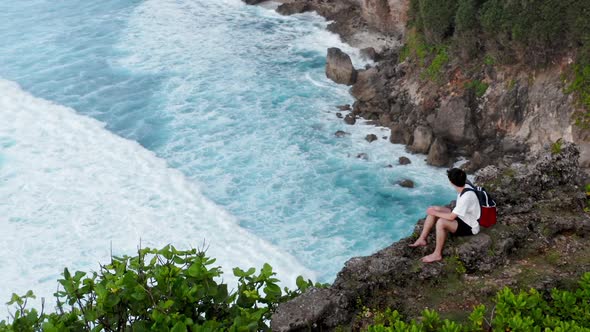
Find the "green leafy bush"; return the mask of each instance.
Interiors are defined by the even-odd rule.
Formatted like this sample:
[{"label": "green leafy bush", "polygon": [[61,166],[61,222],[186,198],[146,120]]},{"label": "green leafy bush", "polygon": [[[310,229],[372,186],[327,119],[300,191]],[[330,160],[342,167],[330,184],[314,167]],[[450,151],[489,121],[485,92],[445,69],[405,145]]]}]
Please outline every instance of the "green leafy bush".
[{"label": "green leafy bush", "polygon": [[414,6],[419,10],[416,14],[421,25],[416,27],[425,34],[426,40],[430,43],[440,43],[444,38],[452,36],[454,31],[454,19],[457,8],[457,0],[413,0],[418,1],[418,5]]},{"label": "green leafy bush", "polygon": [[441,331],[449,332],[474,331],[482,331],[490,328],[494,331],[558,331],[562,332],[577,331],[590,331],[590,273],[585,273],[579,282],[579,287],[573,291],[553,289],[548,296],[544,296],[534,289],[527,292],[522,291],[517,293],[506,287],[497,293],[495,300],[496,304],[494,309],[488,314],[484,305],[477,305],[469,316],[468,322],[459,323],[447,319],[443,320],[434,310],[424,310],[420,320],[404,321],[399,313],[389,309],[375,316],[375,323],[367,328],[369,332],[387,332],[391,331],[402,332],[418,332]]},{"label": "green leafy bush", "polygon": [[55,331],[167,331],[175,332],[192,331],[260,331],[269,330],[268,321],[279,303],[295,297],[313,284],[301,277],[297,278],[298,290],[281,289],[270,265],[265,264],[258,274],[253,267],[246,271],[236,268],[232,271],[238,279],[237,291],[231,292],[226,284],[219,280],[222,274],[220,267],[213,267],[215,260],[206,256],[204,252],[195,250],[180,251],[170,245],[160,249],[140,249],[137,256],[113,257],[111,263],[101,267],[99,272],[87,273],[78,271],[73,274],[66,268],[63,273],[63,278],[58,281],[63,289],[56,292],[57,311],[49,314],[26,308],[26,301],[35,297],[31,291],[22,296],[14,295],[8,305],[16,305],[16,310],[10,320],[0,322],[0,332]]}]

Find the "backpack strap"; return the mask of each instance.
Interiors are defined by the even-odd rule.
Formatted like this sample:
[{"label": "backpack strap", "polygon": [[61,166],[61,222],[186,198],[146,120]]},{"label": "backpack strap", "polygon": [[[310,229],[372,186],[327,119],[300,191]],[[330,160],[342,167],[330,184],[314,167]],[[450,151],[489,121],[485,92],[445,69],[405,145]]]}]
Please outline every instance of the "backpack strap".
[{"label": "backpack strap", "polygon": [[470,191],[475,192],[475,190],[474,189],[465,187],[462,192],[461,192],[459,196],[461,197],[463,194]]}]

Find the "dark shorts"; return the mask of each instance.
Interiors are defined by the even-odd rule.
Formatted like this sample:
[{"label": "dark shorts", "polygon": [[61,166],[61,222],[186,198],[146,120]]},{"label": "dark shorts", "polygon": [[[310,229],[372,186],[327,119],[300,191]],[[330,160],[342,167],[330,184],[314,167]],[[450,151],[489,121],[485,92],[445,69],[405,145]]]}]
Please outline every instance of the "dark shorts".
[{"label": "dark shorts", "polygon": [[472,228],[458,217],[454,220],[456,220],[458,224],[457,230],[451,235],[455,236],[466,236],[473,235]]}]

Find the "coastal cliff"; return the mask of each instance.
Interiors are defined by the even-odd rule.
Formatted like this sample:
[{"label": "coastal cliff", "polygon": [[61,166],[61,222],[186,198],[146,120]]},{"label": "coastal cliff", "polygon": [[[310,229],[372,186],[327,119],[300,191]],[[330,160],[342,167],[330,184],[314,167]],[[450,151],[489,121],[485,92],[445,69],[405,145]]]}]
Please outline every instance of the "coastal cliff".
[{"label": "coastal cliff", "polygon": [[571,287],[584,272],[590,270],[590,257],[586,254],[590,242],[590,218],[584,211],[586,197],[579,185],[580,171],[577,160],[580,154],[573,144],[565,144],[550,151],[537,152],[524,162],[506,167],[489,166],[478,171],[475,181],[486,185],[489,191],[494,193],[499,207],[499,223],[471,237],[451,238],[444,249],[445,258],[442,262],[427,264],[422,263],[419,258],[433,251],[434,235],[430,235],[428,247],[416,249],[408,247],[419,233],[423,220],[419,222],[413,235],[391,245],[370,256],[350,258],[329,288],[312,289],[291,301],[280,305],[272,318],[271,326],[274,331],[333,330],[340,328],[347,330],[360,330],[373,322],[372,315],[392,307],[411,319],[417,317],[424,308],[436,309],[444,317],[464,319],[473,306],[483,303],[492,306],[496,292],[506,286],[526,290],[532,287],[546,292],[555,287]]},{"label": "coastal cliff", "polygon": [[[570,287],[581,274],[590,270],[590,260],[585,251],[590,243],[590,222],[588,200],[583,190],[590,165],[590,135],[588,123],[590,100],[590,60],[588,56],[590,27],[582,17],[590,8],[583,2],[563,4],[549,0],[540,2],[537,10],[523,12],[522,4],[504,4],[500,1],[362,0],[285,0],[276,11],[285,15],[314,11],[332,21],[327,27],[375,63],[367,68],[350,69],[350,60],[336,48],[328,51],[327,75],[339,83],[351,85],[350,93],[357,100],[343,120],[351,126],[361,119],[390,129],[389,142],[406,145],[409,152],[426,154],[428,164],[447,167],[461,157],[470,160],[461,167],[475,175],[475,181],[494,195],[499,205],[499,223],[473,237],[452,239],[445,248],[443,262],[424,264],[418,259],[433,250],[432,234],[427,248],[409,249],[423,222],[419,221],[414,234],[370,256],[350,258],[330,287],[310,290],[292,301],[280,305],[271,322],[273,331],[334,330],[361,330],[371,324],[376,313],[391,307],[409,318],[417,318],[424,308],[436,309],[443,316],[465,320],[468,311],[476,304],[493,304],[495,293],[506,286],[526,290],[532,287],[544,292],[554,287]],[[544,15],[551,12],[554,18],[542,24]]]},{"label": "coastal cliff", "polygon": [[[455,18],[449,29],[439,32],[434,28],[420,28],[420,20],[410,0],[287,0],[276,9],[284,15],[314,10],[331,21],[328,29],[340,35],[344,41],[363,49],[363,54],[376,61],[372,68],[359,70],[357,82],[350,90],[356,101],[346,123],[354,123],[356,119],[364,118],[377,125],[391,128],[390,142],[409,145],[409,151],[430,154],[429,163],[438,166],[447,166],[461,156],[473,161],[466,165],[468,171],[474,171],[489,164],[509,165],[512,161],[521,160],[530,152],[538,151],[559,139],[577,144],[581,153],[580,165],[585,168],[590,167],[590,137],[586,118],[587,110],[572,87],[575,80],[576,62],[584,64],[585,53],[567,44],[553,43],[538,45],[528,41],[514,46],[508,42],[498,46],[499,38],[492,38],[481,32],[461,31],[460,18]],[[576,27],[582,36],[573,38],[570,44],[586,42],[589,26]],[[470,22],[472,31],[485,30]],[[413,145],[427,145],[426,149],[416,149]],[[428,139],[423,143],[424,132]]]}]

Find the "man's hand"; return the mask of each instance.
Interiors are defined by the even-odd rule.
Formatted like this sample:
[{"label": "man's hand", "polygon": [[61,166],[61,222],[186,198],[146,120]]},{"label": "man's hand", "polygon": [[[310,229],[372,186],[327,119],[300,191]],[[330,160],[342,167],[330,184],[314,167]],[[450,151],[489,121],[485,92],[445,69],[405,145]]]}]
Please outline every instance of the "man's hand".
[{"label": "man's hand", "polygon": [[431,215],[435,216],[435,213],[438,212],[437,208],[436,206],[433,206],[429,207],[426,211],[427,215]]}]

